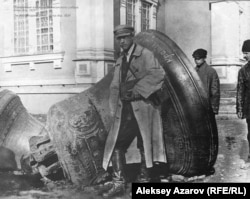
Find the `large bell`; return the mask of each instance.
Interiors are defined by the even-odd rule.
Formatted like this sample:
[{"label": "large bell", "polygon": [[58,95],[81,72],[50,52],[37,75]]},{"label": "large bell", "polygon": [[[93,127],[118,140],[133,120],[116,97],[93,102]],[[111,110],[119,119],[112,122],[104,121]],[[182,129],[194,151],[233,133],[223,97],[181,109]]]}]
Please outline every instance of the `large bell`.
[{"label": "large bell", "polygon": [[[193,67],[179,47],[169,38],[165,35],[157,31],[150,30],[145,32],[139,33],[135,38],[135,42],[153,51],[156,57],[166,71],[165,92],[170,98],[162,103],[162,115],[164,131],[164,137],[167,154],[168,166],[168,172],[188,176],[204,174],[212,168],[216,160],[218,149],[218,133],[215,118],[209,105],[204,88],[200,80]],[[52,106],[49,111],[47,125],[49,133],[63,168],[66,176],[75,183],[87,184],[91,179],[95,178],[98,174],[103,172],[102,165],[102,159],[104,146],[111,120],[108,100],[109,96],[109,88],[113,75],[113,70],[108,75],[92,87],[81,93],[58,103]]]},{"label": "large bell", "polygon": [[[3,148],[0,148],[0,156],[4,154],[6,161],[8,160],[14,164],[13,160],[11,160],[15,155],[15,160],[19,169],[20,167],[20,160],[23,155],[27,155],[30,153],[29,140],[31,136],[35,136],[39,134],[44,131],[44,125],[37,120],[30,114],[27,111],[23,105],[19,97],[14,93],[8,90],[4,90],[0,92],[0,146]],[[3,162],[1,162],[0,168],[3,168],[6,164]]]}]

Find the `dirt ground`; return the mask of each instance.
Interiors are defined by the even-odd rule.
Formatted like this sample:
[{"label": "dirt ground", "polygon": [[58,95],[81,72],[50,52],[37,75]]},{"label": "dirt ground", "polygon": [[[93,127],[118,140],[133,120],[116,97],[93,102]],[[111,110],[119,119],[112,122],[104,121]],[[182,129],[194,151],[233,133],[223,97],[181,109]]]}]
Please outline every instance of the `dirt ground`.
[{"label": "dirt ground", "polygon": [[[235,117],[223,116],[217,117],[217,122],[219,134],[219,151],[216,163],[215,164],[215,174],[208,176],[200,176],[192,178],[184,178],[181,176],[173,176],[173,181],[182,182],[188,181],[193,182],[250,182],[250,162],[248,159],[248,143],[246,139],[246,123],[244,120],[240,120]],[[75,186],[65,180],[45,183],[38,177],[23,175],[19,172],[0,172],[0,199],[48,199],[52,198],[59,199],[98,199],[102,197],[94,193],[89,193],[85,191],[80,187]],[[129,166],[127,168],[131,176],[134,176],[137,169],[138,169],[138,165],[134,164]],[[124,199],[130,198],[131,183],[127,188],[127,194],[121,197]],[[38,116],[44,122],[45,120],[42,116]]]}]

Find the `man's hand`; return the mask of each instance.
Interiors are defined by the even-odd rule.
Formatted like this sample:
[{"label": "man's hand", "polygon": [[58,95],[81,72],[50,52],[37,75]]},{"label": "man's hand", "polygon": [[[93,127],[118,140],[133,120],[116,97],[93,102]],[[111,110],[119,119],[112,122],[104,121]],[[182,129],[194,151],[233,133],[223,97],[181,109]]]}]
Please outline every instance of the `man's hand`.
[{"label": "man's hand", "polygon": [[132,91],[128,91],[126,92],[121,92],[121,100],[124,101],[132,101],[134,97],[133,98],[133,94]]},{"label": "man's hand", "polygon": [[138,81],[140,80],[136,79],[135,80],[131,80],[120,84],[120,89],[121,95],[125,95],[126,92],[130,92]]},{"label": "man's hand", "polygon": [[121,100],[124,101],[129,101],[127,102],[132,101],[141,100],[144,98],[142,96],[138,94],[135,94],[131,91],[127,91],[129,92],[123,92],[125,93],[121,94]]},{"label": "man's hand", "polygon": [[242,111],[239,111],[237,114],[237,115],[239,119],[243,119],[243,115]]}]

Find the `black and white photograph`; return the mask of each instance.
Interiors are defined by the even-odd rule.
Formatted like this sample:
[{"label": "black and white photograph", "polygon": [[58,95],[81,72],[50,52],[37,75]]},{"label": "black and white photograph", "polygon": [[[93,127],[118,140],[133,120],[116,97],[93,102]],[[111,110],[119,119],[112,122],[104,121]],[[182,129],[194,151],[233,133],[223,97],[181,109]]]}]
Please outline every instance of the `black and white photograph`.
[{"label": "black and white photograph", "polygon": [[[225,194],[238,198],[249,195],[250,173],[250,1],[216,0],[0,0],[0,199],[88,199],[117,198],[121,199],[159,197],[177,197],[186,194],[200,198],[205,196]],[[222,184],[220,188],[212,187],[200,189],[199,185],[207,185]],[[179,184],[183,186],[193,186],[183,192],[177,188]],[[233,182],[237,188],[229,186]]]}]

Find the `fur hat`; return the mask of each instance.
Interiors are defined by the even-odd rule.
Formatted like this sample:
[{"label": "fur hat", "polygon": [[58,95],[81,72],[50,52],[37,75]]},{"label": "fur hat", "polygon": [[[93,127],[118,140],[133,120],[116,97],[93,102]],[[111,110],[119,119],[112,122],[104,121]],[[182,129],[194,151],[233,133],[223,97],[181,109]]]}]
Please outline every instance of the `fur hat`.
[{"label": "fur hat", "polygon": [[195,58],[206,58],[207,54],[207,51],[203,49],[198,49],[194,51],[192,55],[194,59]]},{"label": "fur hat", "polygon": [[242,52],[250,52],[250,40],[245,40],[242,47]]}]

